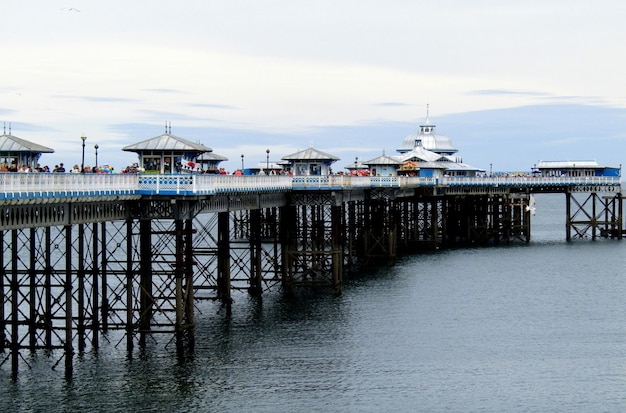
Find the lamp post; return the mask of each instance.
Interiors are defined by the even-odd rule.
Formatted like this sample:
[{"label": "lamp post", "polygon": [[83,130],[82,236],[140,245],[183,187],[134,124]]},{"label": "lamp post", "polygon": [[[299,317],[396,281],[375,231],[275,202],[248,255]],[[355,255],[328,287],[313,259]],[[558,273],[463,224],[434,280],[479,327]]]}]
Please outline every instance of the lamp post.
[{"label": "lamp post", "polygon": [[82,144],[82,154],[81,169],[81,173],[84,173],[84,167],[85,149],[85,142],[87,138],[84,134],[81,136]]},{"label": "lamp post", "polygon": [[97,167],[98,165],[98,153],[99,145],[97,144],[94,146],[95,150],[95,166],[93,167]]},{"label": "lamp post", "polygon": [[270,171],[269,170],[269,156],[270,150],[268,149],[266,149],[266,172],[269,176]]},{"label": "lamp post", "polygon": [[241,171],[243,174],[244,168],[244,154],[241,154]]}]

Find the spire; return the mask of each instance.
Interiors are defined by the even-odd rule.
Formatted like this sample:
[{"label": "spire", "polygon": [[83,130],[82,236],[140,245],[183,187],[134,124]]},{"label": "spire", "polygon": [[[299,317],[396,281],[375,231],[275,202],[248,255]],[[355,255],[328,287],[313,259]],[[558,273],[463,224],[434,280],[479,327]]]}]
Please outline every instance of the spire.
[{"label": "spire", "polygon": [[421,125],[420,126],[420,134],[427,133],[433,133],[434,131],[435,125],[431,124],[429,117],[429,105],[428,103],[426,108],[427,110],[425,122]]}]

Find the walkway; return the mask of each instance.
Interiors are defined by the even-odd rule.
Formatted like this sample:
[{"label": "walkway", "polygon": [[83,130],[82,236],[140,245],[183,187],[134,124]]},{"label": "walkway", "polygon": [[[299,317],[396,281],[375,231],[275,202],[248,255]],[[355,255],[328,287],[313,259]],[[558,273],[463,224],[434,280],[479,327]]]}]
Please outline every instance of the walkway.
[{"label": "walkway", "polygon": [[455,188],[492,187],[538,188],[555,187],[611,187],[613,191],[621,191],[621,177],[482,177],[472,178],[466,177],[437,179],[433,178],[407,177],[357,177],[346,175],[316,176],[311,177],[271,176],[197,175],[146,175],[124,174],[65,174],[43,173],[0,173],[0,201],[34,201],[52,198],[83,197],[139,196],[152,195],[179,196],[195,196],[225,194],[287,192],[303,190],[341,190],[387,188],[405,189],[423,187]]}]

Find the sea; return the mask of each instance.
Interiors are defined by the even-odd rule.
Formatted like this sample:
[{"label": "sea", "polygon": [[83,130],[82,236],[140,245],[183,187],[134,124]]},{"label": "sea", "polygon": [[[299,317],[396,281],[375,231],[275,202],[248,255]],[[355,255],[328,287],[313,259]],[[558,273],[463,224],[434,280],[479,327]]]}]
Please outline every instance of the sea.
[{"label": "sea", "polygon": [[536,214],[532,218],[532,240],[528,243],[434,251],[400,258],[395,266],[349,276],[341,296],[313,291],[290,299],[277,290],[266,293],[261,301],[236,293],[230,319],[218,303],[201,302],[196,313],[196,344],[194,350],[177,353],[175,343],[162,335],[128,354],[124,338],[113,333],[102,337],[100,350],[75,355],[72,375],[65,375],[60,352],[24,354],[17,379],[12,380],[10,359],[0,366],[0,412],[458,412],[626,412],[626,240],[565,240],[565,195],[536,195]]}]

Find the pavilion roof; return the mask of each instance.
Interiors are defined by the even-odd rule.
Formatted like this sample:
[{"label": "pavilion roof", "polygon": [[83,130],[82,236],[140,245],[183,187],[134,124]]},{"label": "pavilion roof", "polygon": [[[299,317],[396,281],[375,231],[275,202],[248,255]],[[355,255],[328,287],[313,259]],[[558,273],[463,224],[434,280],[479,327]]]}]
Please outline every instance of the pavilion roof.
[{"label": "pavilion roof", "polygon": [[54,149],[35,143],[22,139],[10,134],[4,134],[0,136],[0,152],[22,152],[45,153],[53,153]]},{"label": "pavilion roof", "polygon": [[139,142],[122,148],[122,150],[131,152],[152,151],[156,150],[159,151],[175,151],[180,152],[193,151],[201,153],[213,151],[212,149],[201,144],[197,143],[181,138],[170,133],[165,133],[156,137]]},{"label": "pavilion roof", "polygon": [[286,160],[321,160],[336,161],[340,159],[340,158],[325,152],[310,147],[306,149],[295,153],[290,155],[285,156],[281,159]]}]

